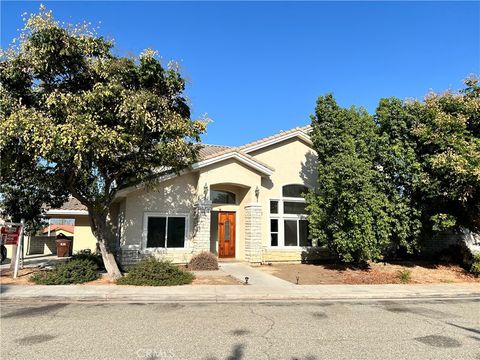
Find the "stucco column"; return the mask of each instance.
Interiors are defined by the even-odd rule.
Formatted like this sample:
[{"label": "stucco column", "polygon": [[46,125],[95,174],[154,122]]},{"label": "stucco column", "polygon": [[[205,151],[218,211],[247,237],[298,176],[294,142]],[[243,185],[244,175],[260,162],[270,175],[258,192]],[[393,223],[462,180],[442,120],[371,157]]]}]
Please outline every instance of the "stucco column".
[{"label": "stucco column", "polygon": [[262,209],[261,204],[255,203],[245,205],[245,260],[251,263],[260,263],[262,260],[262,247],[261,224],[261,219]]},{"label": "stucco column", "polygon": [[193,252],[196,253],[204,251],[210,251],[210,225],[212,202],[206,199],[201,199],[196,206],[196,219],[194,235],[193,244]]}]

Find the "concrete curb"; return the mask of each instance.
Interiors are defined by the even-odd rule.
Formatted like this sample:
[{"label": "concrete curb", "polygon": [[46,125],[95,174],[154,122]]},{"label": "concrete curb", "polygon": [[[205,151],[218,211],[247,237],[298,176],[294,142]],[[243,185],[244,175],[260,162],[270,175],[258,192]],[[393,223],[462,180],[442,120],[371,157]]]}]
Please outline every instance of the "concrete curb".
[{"label": "concrete curb", "polygon": [[238,298],[232,299],[164,299],[142,298],[90,298],[54,297],[37,297],[33,298],[7,297],[1,299],[0,303],[58,303],[109,303],[113,304],[118,303],[212,303],[220,304],[225,303],[282,303],[286,302],[297,303],[310,303],[314,302],[329,303],[335,302],[342,303],[358,303],[381,302],[414,302],[437,301],[457,301],[476,300],[480,301],[480,295],[462,295],[453,297],[449,296],[435,296],[413,297],[383,297],[361,298],[311,298],[307,297],[299,298],[246,298],[242,299]]}]

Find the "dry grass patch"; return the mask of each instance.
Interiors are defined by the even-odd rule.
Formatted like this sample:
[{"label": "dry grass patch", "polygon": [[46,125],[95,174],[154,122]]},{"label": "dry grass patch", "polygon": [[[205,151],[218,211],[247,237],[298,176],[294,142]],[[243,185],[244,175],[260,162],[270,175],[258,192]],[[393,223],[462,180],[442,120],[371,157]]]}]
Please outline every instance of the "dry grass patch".
[{"label": "dry grass patch", "polygon": [[216,276],[208,276],[196,275],[196,277],[193,282],[192,284],[195,285],[238,285],[242,284],[236,279],[232,277],[227,275],[223,276],[222,275]]},{"label": "dry grass patch", "polygon": [[18,275],[16,279],[13,279],[13,272],[8,269],[2,269],[0,273],[0,284],[5,285],[33,285],[35,284],[29,281],[30,276],[37,272],[42,271],[39,269],[24,268],[26,269],[19,269]]},{"label": "dry grass patch", "polygon": [[[368,268],[363,269],[334,264],[324,264],[320,265],[308,264],[281,264],[265,265],[258,268],[262,270],[287,281],[295,283],[298,276],[300,285],[334,284],[398,284],[402,283],[417,284],[450,283],[475,282],[480,283],[480,279],[476,278],[457,265],[453,265],[445,264],[439,265],[426,262],[401,262],[397,263],[371,263]],[[400,275],[398,274],[409,274],[409,278]]]}]

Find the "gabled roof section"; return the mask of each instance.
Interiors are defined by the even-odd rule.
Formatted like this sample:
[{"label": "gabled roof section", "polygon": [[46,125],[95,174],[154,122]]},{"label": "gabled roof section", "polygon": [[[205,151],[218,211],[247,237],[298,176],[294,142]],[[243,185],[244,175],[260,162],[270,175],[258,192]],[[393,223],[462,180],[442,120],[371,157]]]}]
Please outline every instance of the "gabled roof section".
[{"label": "gabled roof section", "polygon": [[[244,145],[236,147],[208,144],[203,144],[199,154],[199,161],[191,165],[190,169],[195,170],[229,159],[234,159],[244,164],[266,176],[272,175],[274,171],[272,167],[252,156],[249,153],[262,148],[293,138],[297,137],[309,144],[312,144],[309,134],[312,126],[308,125],[280,132]],[[158,175],[158,181],[161,182],[169,180],[177,176],[175,173],[161,170]],[[130,192],[144,187],[140,184],[119,190],[116,197],[122,197],[126,195]],[[179,174],[184,174],[190,170],[186,169]]]},{"label": "gabled roof section", "polygon": [[312,144],[309,134],[311,130],[311,125],[300,127],[296,127],[289,130],[279,132],[275,134],[255,141],[244,145],[238,148],[239,150],[247,153],[269,146],[286,140],[291,138],[298,137],[300,138],[309,144]]},{"label": "gabled roof section", "polygon": [[74,225],[64,224],[51,224],[48,228],[48,226],[43,229],[42,232],[43,233],[48,233],[50,226],[50,231],[53,232],[61,230],[63,230],[73,234],[74,232]]},{"label": "gabled roof section", "polygon": [[46,215],[50,216],[55,215],[88,215],[88,211],[87,209],[80,201],[73,197],[70,197],[60,208],[54,209],[50,209],[46,211]]},{"label": "gabled roof section", "polygon": [[[273,135],[237,147],[233,147],[213,145],[202,145],[205,147],[200,152],[200,157],[201,161],[222,155],[229,152],[235,151],[247,154],[256,150],[278,143],[291,138],[298,137],[302,139],[309,144],[312,144],[309,134],[311,130],[311,125],[301,127],[297,127],[289,130],[279,132]],[[219,151],[215,151],[214,147]],[[205,149],[205,151],[201,152]]]},{"label": "gabled roof section", "polygon": [[269,176],[273,174],[274,169],[268,165],[260,161],[245,153],[242,153],[234,148],[231,150],[223,151],[219,154],[213,154],[198,162],[192,165],[192,169],[200,169],[207,166],[229,159],[234,159],[254,169],[267,176]]}]

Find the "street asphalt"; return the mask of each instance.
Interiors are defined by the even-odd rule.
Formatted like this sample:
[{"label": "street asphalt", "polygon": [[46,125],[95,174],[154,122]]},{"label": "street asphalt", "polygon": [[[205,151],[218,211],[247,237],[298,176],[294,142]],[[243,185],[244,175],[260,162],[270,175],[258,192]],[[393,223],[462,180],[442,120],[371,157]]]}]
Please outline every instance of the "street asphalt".
[{"label": "street asphalt", "polygon": [[415,301],[315,302],[226,303],[60,303],[4,302],[0,303],[1,359],[226,359],[230,360],[249,359],[436,359],[480,359],[480,299],[464,300]]}]

